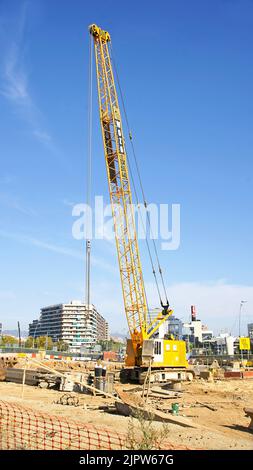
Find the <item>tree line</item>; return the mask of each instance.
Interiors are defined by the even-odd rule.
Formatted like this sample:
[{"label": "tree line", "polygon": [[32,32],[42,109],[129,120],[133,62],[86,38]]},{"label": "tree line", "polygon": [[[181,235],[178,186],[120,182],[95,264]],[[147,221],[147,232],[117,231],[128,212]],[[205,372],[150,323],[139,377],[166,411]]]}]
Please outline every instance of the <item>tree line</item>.
[{"label": "tree line", "polygon": [[[57,349],[57,351],[68,351],[68,344],[61,340],[54,342],[52,338],[48,336],[42,336],[35,338],[29,336],[26,340],[22,340],[22,347],[27,348],[43,349],[52,350],[55,346]],[[0,339],[0,347],[17,346],[19,345],[19,339],[15,337],[7,335],[3,335]]]}]

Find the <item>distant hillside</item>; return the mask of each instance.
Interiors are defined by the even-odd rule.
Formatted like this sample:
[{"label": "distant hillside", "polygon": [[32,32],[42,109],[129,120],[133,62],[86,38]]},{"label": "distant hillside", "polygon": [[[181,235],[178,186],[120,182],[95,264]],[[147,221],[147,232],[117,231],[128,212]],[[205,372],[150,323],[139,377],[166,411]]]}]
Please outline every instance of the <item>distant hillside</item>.
[{"label": "distant hillside", "polygon": [[[18,337],[18,330],[3,330],[2,335],[7,335],[11,336]],[[24,330],[21,330],[21,337],[24,338],[28,337],[28,332]]]},{"label": "distant hillside", "polygon": [[[123,340],[127,339],[126,338],[126,334],[124,334],[116,332],[114,332],[110,333],[110,336],[113,337],[117,337],[122,339]],[[127,334],[127,338],[129,335],[130,334]]]}]

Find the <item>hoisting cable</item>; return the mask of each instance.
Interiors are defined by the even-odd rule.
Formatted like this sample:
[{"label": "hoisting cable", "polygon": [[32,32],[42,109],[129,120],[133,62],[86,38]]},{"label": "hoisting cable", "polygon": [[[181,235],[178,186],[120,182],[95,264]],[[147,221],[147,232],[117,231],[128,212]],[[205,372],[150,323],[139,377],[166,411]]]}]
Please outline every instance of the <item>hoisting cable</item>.
[{"label": "hoisting cable", "polygon": [[[151,265],[152,269],[153,277],[154,275],[155,284],[160,302],[161,305],[163,305],[160,291],[155,269],[151,252],[148,239],[146,234],[145,239],[145,240]],[[138,197],[135,182],[133,176],[131,165],[126,153],[126,155],[127,161],[129,169],[130,177],[131,179],[137,205],[139,206]],[[149,321],[151,324],[151,318],[150,309],[148,304],[148,300],[145,285],[143,282],[143,286],[145,294],[145,298],[146,298]],[[139,212],[143,230],[144,230],[144,223],[141,212]]]},{"label": "hoisting cable", "polygon": [[[157,278],[152,256],[147,235],[145,236],[145,240],[148,252],[153,274],[155,281],[156,287],[158,294],[160,302],[161,303],[162,303],[162,299]],[[127,156],[126,156],[128,164],[130,175],[133,187],[135,198],[137,202],[138,207],[139,206],[138,197],[135,182],[133,176],[131,165],[131,164]],[[144,231],[144,223],[141,212],[140,213],[140,217],[143,229]],[[145,287],[144,285],[144,289],[145,291]],[[145,294],[146,296],[146,291]]]},{"label": "hoisting cable", "polygon": [[[152,227],[151,226],[150,217],[149,213],[147,209],[147,202],[145,196],[141,175],[136,154],[131,131],[127,114],[125,104],[124,98],[122,90],[120,83],[115,59],[113,54],[112,45],[110,44],[111,57],[114,67],[116,75],[117,83],[119,88],[121,100],[122,102],[125,119],[127,126],[129,137],[134,158],[136,168],[142,195],[144,206],[146,210],[147,215],[147,219],[150,232],[152,239],[154,249],[158,267],[167,306],[168,308],[169,304],[163,274],[159,258],[155,241],[153,235]],[[160,302],[163,307],[163,304],[159,294]],[[153,270],[153,265],[152,268]],[[153,273],[154,275],[154,270]]]}]

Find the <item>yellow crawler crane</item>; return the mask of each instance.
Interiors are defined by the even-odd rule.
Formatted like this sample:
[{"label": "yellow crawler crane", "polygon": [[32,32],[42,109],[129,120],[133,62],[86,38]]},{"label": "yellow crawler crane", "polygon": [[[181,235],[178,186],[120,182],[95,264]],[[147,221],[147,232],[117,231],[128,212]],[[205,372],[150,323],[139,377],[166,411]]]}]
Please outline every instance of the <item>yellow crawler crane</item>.
[{"label": "yellow crawler crane", "polygon": [[118,98],[115,84],[109,45],[111,40],[110,34],[94,24],[90,26],[90,33],[93,37],[95,55],[100,117],[106,166],[113,217],[118,258],[125,310],[131,338],[127,343],[127,349],[124,373],[125,378],[132,379],[142,382],[146,374],[147,368],[151,366],[152,370],[151,380],[160,381],[165,381],[169,379],[184,379],[186,375],[187,360],[185,342],[172,339],[161,339],[156,336],[160,327],[173,312],[167,305],[156,317],[153,321],[148,322],[148,311],[141,264],[134,217],[126,151]]}]

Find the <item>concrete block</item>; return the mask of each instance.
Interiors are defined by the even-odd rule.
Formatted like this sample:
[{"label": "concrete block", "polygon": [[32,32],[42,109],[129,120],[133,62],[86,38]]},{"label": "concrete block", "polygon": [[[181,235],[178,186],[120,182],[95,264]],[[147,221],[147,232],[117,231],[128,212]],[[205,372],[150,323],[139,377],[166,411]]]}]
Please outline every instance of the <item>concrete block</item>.
[{"label": "concrete block", "polygon": [[210,380],[208,379],[212,378],[212,374],[211,371],[200,371],[200,378],[201,378],[205,380]]}]

